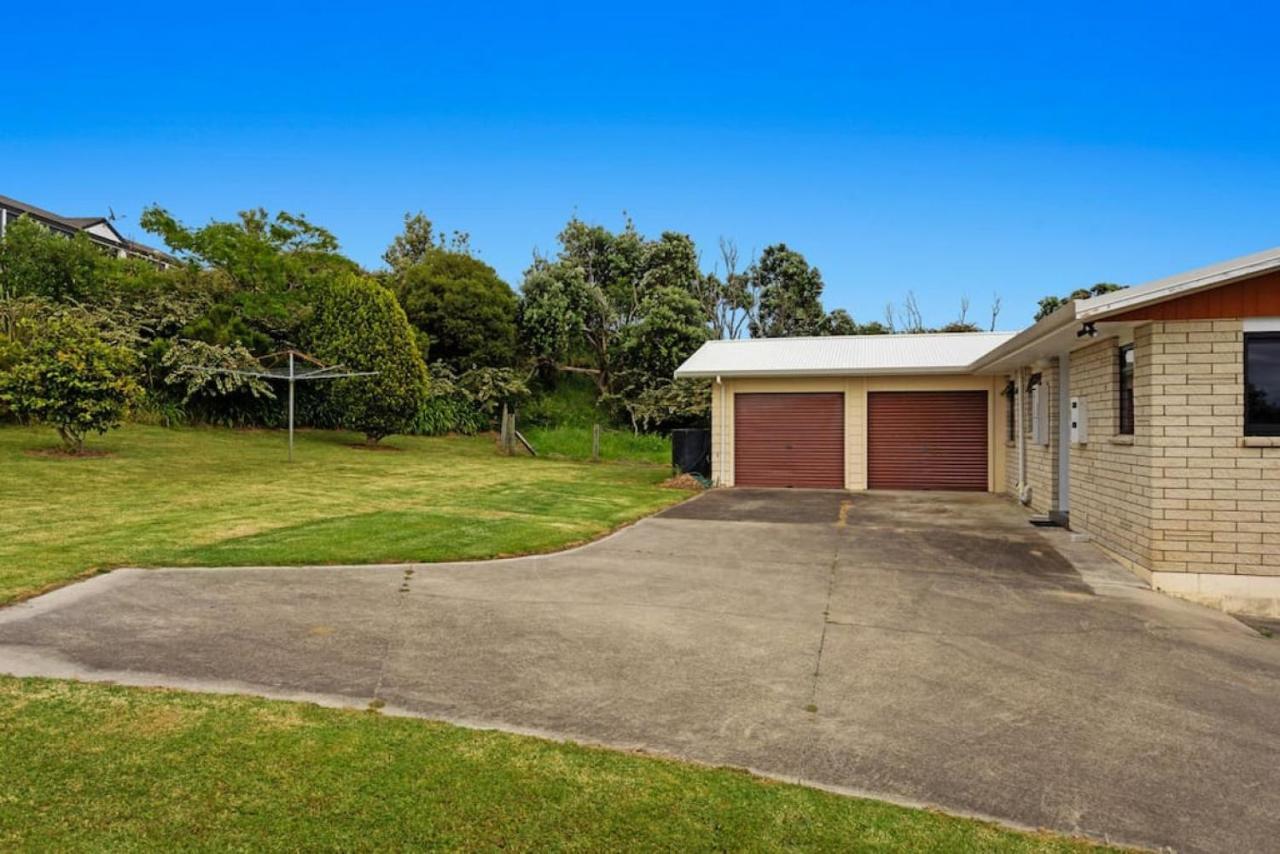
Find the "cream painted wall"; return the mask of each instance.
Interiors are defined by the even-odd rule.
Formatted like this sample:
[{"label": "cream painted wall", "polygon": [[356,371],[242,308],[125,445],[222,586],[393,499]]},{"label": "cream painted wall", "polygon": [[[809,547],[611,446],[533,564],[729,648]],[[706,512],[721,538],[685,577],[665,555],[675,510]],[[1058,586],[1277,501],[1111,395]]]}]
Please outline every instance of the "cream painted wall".
[{"label": "cream painted wall", "polygon": [[954,375],[904,375],[902,376],[726,379],[712,385],[712,479],[724,486],[734,486],[733,443],[733,396],[738,393],[838,392],[844,394],[845,450],[845,484],[847,489],[863,490],[867,489],[867,393],[875,391],[940,391],[983,390],[988,392],[988,490],[994,492],[1004,491],[1007,449],[1004,440],[1005,399],[1001,393],[1005,382],[1002,377]]}]

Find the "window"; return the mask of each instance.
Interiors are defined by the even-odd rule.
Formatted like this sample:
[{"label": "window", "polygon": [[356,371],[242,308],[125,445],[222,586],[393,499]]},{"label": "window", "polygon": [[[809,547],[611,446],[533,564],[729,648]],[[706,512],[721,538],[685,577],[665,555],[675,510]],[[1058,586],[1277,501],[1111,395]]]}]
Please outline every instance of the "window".
[{"label": "window", "polygon": [[1042,384],[1042,376],[1039,372],[1030,377],[1028,385],[1030,410],[1029,425],[1033,444],[1044,445],[1049,444],[1048,431],[1048,395]]},{"label": "window", "polygon": [[1256,436],[1280,436],[1280,332],[1246,333],[1244,339],[1245,416],[1244,421],[1245,435]]},{"label": "window", "polygon": [[1134,348],[1131,344],[1119,347],[1119,385],[1118,414],[1118,434],[1133,435],[1135,422],[1134,397]]},{"label": "window", "polygon": [[1015,381],[1010,381],[1006,386],[1003,393],[1006,398],[1006,437],[1008,442],[1015,442],[1017,438],[1016,434],[1017,414],[1016,410],[1017,402],[1017,390]]}]

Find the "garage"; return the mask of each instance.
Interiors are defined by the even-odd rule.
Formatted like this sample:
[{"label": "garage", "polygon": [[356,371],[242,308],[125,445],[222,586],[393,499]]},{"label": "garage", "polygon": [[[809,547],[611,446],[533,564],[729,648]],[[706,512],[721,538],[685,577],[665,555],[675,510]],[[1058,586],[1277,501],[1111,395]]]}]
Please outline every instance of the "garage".
[{"label": "garage", "polygon": [[988,487],[988,396],[986,391],[895,392],[868,393],[868,487],[872,489],[986,491]]},{"label": "garage", "polygon": [[735,484],[740,486],[844,489],[844,394],[835,393],[742,393],[734,395]]}]

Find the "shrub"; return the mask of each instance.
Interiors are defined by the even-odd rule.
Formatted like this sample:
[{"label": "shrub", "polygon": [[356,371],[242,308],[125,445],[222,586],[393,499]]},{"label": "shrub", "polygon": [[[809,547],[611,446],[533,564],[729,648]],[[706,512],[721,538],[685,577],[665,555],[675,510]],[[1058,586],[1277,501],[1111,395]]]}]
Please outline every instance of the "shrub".
[{"label": "shrub", "polygon": [[351,275],[340,277],[319,287],[313,316],[307,330],[312,352],[327,363],[340,363],[353,371],[374,371],[372,376],[344,378],[328,382],[324,400],[337,424],[363,433],[371,444],[390,434],[410,431],[427,392],[427,372],[406,315],[389,290],[365,278]]},{"label": "shrub", "polygon": [[491,266],[469,255],[437,248],[428,250],[422,260],[405,270],[397,279],[396,293],[411,323],[430,339],[432,360],[442,360],[456,370],[463,371],[476,367],[502,367],[512,365],[516,356],[516,296]]},{"label": "shrub", "polygon": [[119,425],[130,404],[139,396],[140,389],[132,375],[135,364],[134,354],[125,347],[107,343],[88,324],[65,315],[56,315],[44,321],[8,372],[0,376],[0,397],[16,415],[54,426],[69,452],[78,453],[83,449],[84,436],[92,431],[101,434]]}]

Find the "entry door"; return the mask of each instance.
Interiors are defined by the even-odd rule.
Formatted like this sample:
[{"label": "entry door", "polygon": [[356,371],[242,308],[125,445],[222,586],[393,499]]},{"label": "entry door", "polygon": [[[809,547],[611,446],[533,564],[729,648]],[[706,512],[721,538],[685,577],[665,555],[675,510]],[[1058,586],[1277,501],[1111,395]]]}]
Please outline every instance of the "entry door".
[{"label": "entry door", "polygon": [[734,443],[735,485],[742,486],[844,489],[844,397],[842,393],[750,393],[734,395]]},{"label": "entry door", "polygon": [[986,391],[959,391],[955,392],[874,392],[868,394],[868,486],[873,489],[986,491],[988,487],[988,401]]}]

